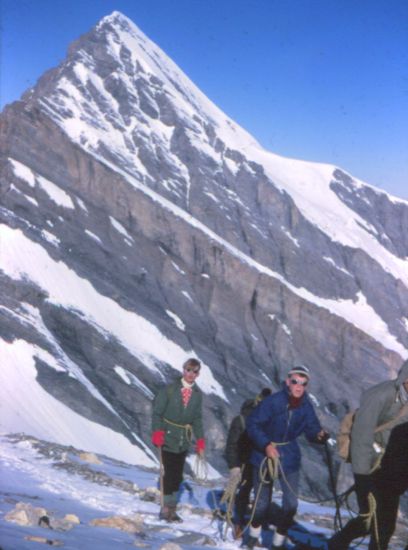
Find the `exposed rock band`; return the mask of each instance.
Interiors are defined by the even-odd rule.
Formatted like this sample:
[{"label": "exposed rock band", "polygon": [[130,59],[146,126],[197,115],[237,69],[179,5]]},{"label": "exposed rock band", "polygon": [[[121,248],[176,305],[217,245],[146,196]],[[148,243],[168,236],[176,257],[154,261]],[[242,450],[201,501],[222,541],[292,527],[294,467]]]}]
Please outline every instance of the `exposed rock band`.
[{"label": "exposed rock band", "polygon": [[[301,454],[297,438],[304,433],[309,442],[326,445],[330,435],[322,428],[306,390],[311,378],[309,367],[296,365],[289,370],[281,389],[273,394],[269,388],[263,389],[257,397],[244,403],[240,413],[231,423],[227,439],[226,458],[230,473],[223,499],[234,493],[235,505],[233,521],[236,540],[242,538],[242,548],[253,548],[261,544],[262,530],[271,520],[269,513],[275,479],[279,479],[282,495],[282,505],[273,521],[275,525],[271,549],[284,549],[288,533],[297,512]],[[396,525],[400,497],[408,488],[408,361],[404,362],[396,379],[383,382],[365,391],[362,395],[360,405],[354,416],[350,436],[350,460],[354,477],[354,487],[359,509],[358,515],[324,543],[328,550],[347,550],[355,538],[370,535],[369,550],[386,550]],[[161,484],[162,502],[160,517],[167,521],[183,521],[176,511],[179,488],[182,482],[185,460],[194,435],[197,454],[203,457],[205,446],[202,417],[202,394],[196,383],[201,366],[197,359],[191,358],[184,363],[182,377],[175,382],[161,389],[154,400],[152,423],[152,443],[159,448],[162,469]],[[252,511],[248,514],[248,507],[251,491],[254,496]]]}]

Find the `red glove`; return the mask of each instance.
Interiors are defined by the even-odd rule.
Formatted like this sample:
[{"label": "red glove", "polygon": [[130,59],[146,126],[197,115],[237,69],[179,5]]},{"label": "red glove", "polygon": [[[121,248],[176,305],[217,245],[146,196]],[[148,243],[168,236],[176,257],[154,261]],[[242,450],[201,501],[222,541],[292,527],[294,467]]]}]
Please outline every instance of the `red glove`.
[{"label": "red glove", "polygon": [[161,430],[156,430],[158,431],[153,432],[152,437],[152,442],[155,446],[160,447],[161,447],[164,445],[165,439],[165,431]]},{"label": "red glove", "polygon": [[205,439],[201,438],[197,440],[196,445],[196,452],[199,453],[205,450]]}]

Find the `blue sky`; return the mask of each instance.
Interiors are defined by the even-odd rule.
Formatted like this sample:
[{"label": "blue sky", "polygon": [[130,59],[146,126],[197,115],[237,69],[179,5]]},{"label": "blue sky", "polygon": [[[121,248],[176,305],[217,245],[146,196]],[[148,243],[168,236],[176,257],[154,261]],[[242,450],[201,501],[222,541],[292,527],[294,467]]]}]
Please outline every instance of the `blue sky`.
[{"label": "blue sky", "polygon": [[211,100],[258,139],[268,149],[283,156],[335,164],[367,182],[408,200],[408,2],[404,0],[86,0],[0,0],[1,20],[1,65],[0,96],[1,106],[19,98],[25,89],[33,85],[41,74],[64,59],[69,43],[88,30],[101,18],[115,10],[121,11],[131,19],[178,64]]}]

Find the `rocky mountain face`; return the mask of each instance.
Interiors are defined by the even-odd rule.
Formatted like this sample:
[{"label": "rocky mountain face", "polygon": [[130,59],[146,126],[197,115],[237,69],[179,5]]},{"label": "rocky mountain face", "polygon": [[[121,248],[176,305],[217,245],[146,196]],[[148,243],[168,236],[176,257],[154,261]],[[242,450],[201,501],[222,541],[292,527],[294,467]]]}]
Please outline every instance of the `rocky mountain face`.
[{"label": "rocky mountain face", "polygon": [[[226,467],[222,457],[228,423],[239,410],[242,401],[266,386],[276,390],[294,361],[309,365],[313,374],[310,391],[322,423],[334,432],[343,413],[357,405],[361,391],[370,385],[394,376],[408,353],[408,203],[363,183],[336,167],[281,158],[266,150],[210,102],[166,55],[123,15],[116,11],[71,45],[65,62],[42,76],[35,87],[1,113],[0,147],[1,247],[1,430],[18,431],[148,465],[157,464],[150,442],[151,399],[159,387],[176,376],[186,358],[195,354],[204,364],[199,382],[205,394],[205,416],[209,462],[220,471]],[[323,456],[320,449],[305,445],[304,491],[321,493],[328,482],[320,472]]]}]

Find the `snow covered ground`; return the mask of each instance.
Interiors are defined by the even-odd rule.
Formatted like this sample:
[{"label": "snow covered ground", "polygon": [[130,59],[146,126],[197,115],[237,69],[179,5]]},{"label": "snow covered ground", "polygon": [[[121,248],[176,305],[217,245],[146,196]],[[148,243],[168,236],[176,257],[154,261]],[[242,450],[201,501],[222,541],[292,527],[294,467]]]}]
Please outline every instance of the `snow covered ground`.
[{"label": "snow covered ground", "polygon": [[[180,548],[191,550],[214,546],[227,550],[240,547],[240,542],[234,541],[230,530],[225,531],[225,523],[213,519],[212,512],[217,492],[221,490],[222,483],[201,483],[187,478],[181,496],[180,513],[184,520],[182,524],[167,524],[158,520],[158,473],[154,470],[127,464],[99,454],[100,464],[90,463],[80,458],[80,450],[38,440],[20,434],[11,436],[2,434],[0,438],[0,466],[2,473],[0,487],[0,546],[2,550],[41,548],[40,543],[27,537],[39,537],[72,550],[107,550],[131,547],[158,549],[171,542],[179,546],[168,546],[169,550]],[[13,510],[18,502],[45,508],[49,517],[62,519],[66,514],[75,514],[81,521],[69,530],[50,529],[34,525],[24,526],[5,520],[6,514]],[[299,513],[300,525],[305,528],[304,540],[311,536],[306,532],[329,534],[332,523],[333,508],[302,502]],[[140,526],[139,532],[130,533],[117,529],[89,525],[93,519],[120,516],[136,521]],[[272,530],[264,533],[263,542],[268,545],[272,536]],[[287,548],[295,548],[290,542]],[[367,548],[364,542],[359,548]],[[402,547],[393,545],[394,550]]]}]

